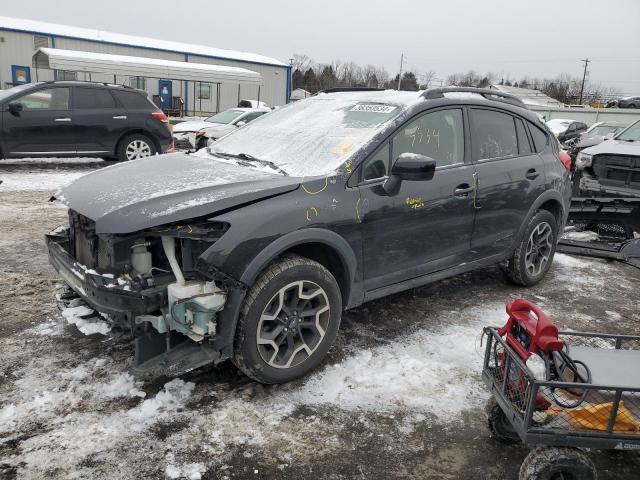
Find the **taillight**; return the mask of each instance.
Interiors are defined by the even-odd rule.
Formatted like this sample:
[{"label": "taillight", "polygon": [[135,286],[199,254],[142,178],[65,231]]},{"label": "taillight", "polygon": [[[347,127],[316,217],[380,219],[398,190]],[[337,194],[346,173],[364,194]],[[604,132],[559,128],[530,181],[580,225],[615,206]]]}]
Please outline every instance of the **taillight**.
[{"label": "taillight", "polygon": [[568,172],[571,172],[571,158],[569,154],[565,151],[561,150],[559,154],[559,159],[560,161]]},{"label": "taillight", "polygon": [[151,115],[152,117],[157,120],[164,123],[168,123],[168,117],[163,112],[159,111],[155,111],[151,113]]}]

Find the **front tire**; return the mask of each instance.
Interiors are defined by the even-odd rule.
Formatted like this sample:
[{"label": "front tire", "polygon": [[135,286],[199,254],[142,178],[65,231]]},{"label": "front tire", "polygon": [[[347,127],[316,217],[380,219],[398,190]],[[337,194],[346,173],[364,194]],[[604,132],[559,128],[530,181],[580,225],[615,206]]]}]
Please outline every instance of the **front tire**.
[{"label": "front tire", "polygon": [[530,220],[525,231],[523,238],[510,259],[505,272],[508,278],[515,284],[528,287],[539,283],[548,271],[552,263],[557,244],[557,224],[554,215],[546,210],[539,210]]},{"label": "front tire", "polygon": [[150,138],[145,135],[139,134],[133,134],[123,138],[118,147],[117,156],[119,161],[126,161],[149,157],[156,154],[156,148],[154,143]]},{"label": "front tire", "polygon": [[558,447],[536,447],[526,457],[521,466],[519,474],[519,480],[554,480],[558,479],[573,480],[597,480],[597,472],[595,466],[589,457],[584,453],[576,448]]},{"label": "front tire", "polygon": [[341,319],[342,305],[341,293],[334,277],[326,268],[317,262],[300,256],[288,256],[272,264],[259,278],[247,294],[241,311],[235,336],[233,363],[247,376],[261,383],[270,384],[289,382],[306,374],[320,363],[335,340]]}]

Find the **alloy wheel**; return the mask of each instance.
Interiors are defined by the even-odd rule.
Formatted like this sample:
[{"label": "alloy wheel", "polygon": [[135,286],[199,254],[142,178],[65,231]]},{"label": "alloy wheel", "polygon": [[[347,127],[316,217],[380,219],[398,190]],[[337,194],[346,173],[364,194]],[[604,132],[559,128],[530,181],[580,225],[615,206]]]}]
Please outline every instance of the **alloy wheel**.
[{"label": "alloy wheel", "polygon": [[538,276],[548,263],[553,247],[552,241],[553,237],[553,232],[551,226],[546,222],[542,222],[535,227],[529,238],[525,255],[525,266],[528,273],[533,277]]},{"label": "alloy wheel", "polygon": [[330,309],[328,297],[323,288],[311,281],[302,280],[285,285],[271,298],[261,315],[257,328],[257,345],[261,358],[270,366],[276,368],[289,368],[297,366],[310,357],[321,344],[330,321]]},{"label": "alloy wheel", "polygon": [[132,160],[151,156],[151,147],[146,141],[137,139],[131,142],[127,145],[126,152],[126,156],[128,160]]}]

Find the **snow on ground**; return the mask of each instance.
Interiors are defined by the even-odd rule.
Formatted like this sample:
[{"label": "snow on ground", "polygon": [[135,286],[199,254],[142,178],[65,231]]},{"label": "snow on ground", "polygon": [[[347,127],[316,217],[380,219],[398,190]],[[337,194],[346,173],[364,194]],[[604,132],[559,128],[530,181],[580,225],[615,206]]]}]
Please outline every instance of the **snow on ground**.
[{"label": "snow on ground", "polygon": [[0,172],[0,179],[2,182],[0,185],[0,191],[48,190],[54,191],[59,187],[79,178],[84,175],[94,170],[92,169],[81,169],[83,170],[65,171],[48,171],[44,170],[40,172],[31,171],[27,172]]},{"label": "snow on ground", "polygon": [[90,335],[98,333],[105,335],[111,331],[110,325],[105,321],[97,318],[97,313],[92,309],[83,305],[77,306],[64,309],[61,313],[68,323],[75,325],[80,331],[86,335]]}]

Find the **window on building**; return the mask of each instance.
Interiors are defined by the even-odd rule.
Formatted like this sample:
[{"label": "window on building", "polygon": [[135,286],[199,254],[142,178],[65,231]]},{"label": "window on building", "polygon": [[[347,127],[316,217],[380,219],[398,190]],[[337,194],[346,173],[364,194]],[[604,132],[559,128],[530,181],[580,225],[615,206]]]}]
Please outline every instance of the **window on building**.
[{"label": "window on building", "polygon": [[393,162],[402,153],[414,153],[423,155],[434,159],[438,167],[464,162],[464,134],[462,109],[447,109],[422,115],[405,126],[393,138],[393,153],[392,158]]},{"label": "window on building", "polygon": [[514,117],[508,114],[491,110],[479,109],[471,109],[472,131],[472,153],[475,160],[498,158],[513,156],[518,154],[518,145]]},{"label": "window on building", "polygon": [[199,83],[200,84],[196,84],[196,98],[198,99],[207,100],[211,99],[211,85],[207,84],[203,84]]},{"label": "window on building", "polygon": [[34,35],[34,50],[38,50],[40,48],[46,48],[50,46],[49,43],[49,38],[48,36],[40,35]]},{"label": "window on building", "polygon": [[58,80],[76,80],[77,76],[76,72],[68,71],[60,71],[59,69],[58,74]]},{"label": "window on building", "polygon": [[69,110],[69,88],[61,88],[44,89],[36,91],[19,98],[18,100],[22,105],[25,110]]},{"label": "window on building", "polygon": [[135,88],[139,90],[146,90],[146,78],[137,76],[130,77],[129,84],[132,88]]}]

